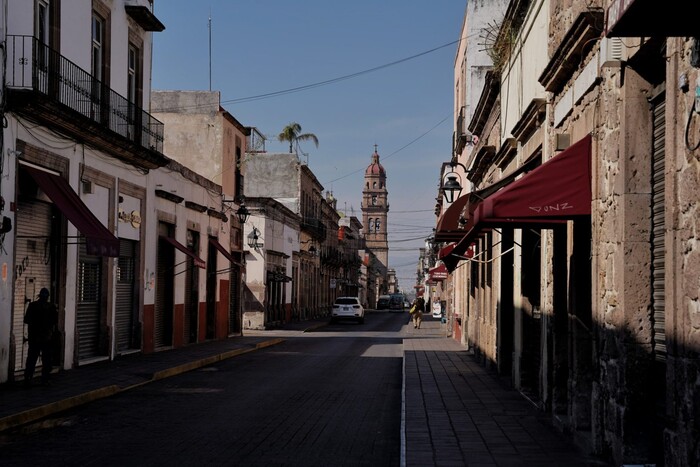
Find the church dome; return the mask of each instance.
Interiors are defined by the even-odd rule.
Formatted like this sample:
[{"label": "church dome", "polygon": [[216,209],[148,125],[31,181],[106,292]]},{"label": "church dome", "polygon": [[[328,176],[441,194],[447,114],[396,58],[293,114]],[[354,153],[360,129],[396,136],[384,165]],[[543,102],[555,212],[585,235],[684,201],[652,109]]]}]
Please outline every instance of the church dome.
[{"label": "church dome", "polygon": [[372,156],[372,161],[370,165],[366,168],[365,175],[375,175],[386,176],[385,170],[379,162],[379,155],[375,148],[375,151]]}]

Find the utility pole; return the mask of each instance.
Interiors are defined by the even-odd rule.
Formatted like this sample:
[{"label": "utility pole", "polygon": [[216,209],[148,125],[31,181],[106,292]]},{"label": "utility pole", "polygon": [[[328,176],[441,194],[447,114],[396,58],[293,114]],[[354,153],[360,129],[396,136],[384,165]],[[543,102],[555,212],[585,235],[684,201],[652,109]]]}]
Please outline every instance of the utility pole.
[{"label": "utility pole", "polygon": [[212,46],[211,39],[212,25],[211,10],[211,6],[210,9],[208,21],[209,44],[209,91],[213,90],[212,89],[212,67],[211,52]]}]

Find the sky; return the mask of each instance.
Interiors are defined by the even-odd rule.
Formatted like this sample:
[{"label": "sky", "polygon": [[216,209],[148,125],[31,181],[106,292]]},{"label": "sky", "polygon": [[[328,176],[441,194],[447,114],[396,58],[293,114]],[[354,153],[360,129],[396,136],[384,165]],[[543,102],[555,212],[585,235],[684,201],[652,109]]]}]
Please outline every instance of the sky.
[{"label": "sky", "polygon": [[351,2],[336,0],[157,0],[153,11],[167,29],[154,34],[152,88],[159,90],[219,90],[223,107],[245,126],[256,127],[266,138],[267,152],[288,152],[288,145],[275,138],[289,122],[299,122],[304,133],[314,133],[320,142],[317,149],[312,142],[301,143],[301,156],[326,190],[338,200],[338,210],[362,220],[361,205],[364,171],[370,163],[375,144],[387,176],[389,211],[388,219],[389,267],[396,270],[400,288],[410,291],[415,283],[419,250],[436,225],[435,208],[441,164],[451,159],[453,121],[454,62],[466,0],[355,0]]}]

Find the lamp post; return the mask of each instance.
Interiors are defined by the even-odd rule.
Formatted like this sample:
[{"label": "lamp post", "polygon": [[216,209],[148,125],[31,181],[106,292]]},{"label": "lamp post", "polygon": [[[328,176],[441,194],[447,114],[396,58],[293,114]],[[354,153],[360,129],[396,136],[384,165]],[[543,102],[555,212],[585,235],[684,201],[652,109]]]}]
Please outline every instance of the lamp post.
[{"label": "lamp post", "polygon": [[236,212],[236,215],[240,223],[243,224],[248,220],[250,213],[249,211],[243,203],[241,203],[240,206]]},{"label": "lamp post", "polygon": [[443,185],[442,188],[445,199],[447,203],[453,203],[455,199],[459,198],[462,191],[462,187],[459,179],[459,175],[455,171],[455,167],[460,166],[467,175],[471,172],[464,165],[458,162],[453,158],[450,163],[451,170],[446,175],[446,180]]}]

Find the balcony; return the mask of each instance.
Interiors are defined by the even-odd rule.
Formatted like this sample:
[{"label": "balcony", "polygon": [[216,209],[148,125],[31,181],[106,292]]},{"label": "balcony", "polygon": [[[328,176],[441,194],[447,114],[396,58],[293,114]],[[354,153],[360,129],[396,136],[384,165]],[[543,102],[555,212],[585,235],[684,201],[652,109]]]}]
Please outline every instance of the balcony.
[{"label": "balcony", "polygon": [[326,239],[327,231],[326,227],[323,222],[317,219],[308,217],[303,217],[300,225],[301,229],[309,234],[316,240],[321,242]]},{"label": "balcony", "polygon": [[163,124],[139,107],[114,91],[69,60],[31,36],[7,36],[7,62],[6,81],[9,111],[68,135],[78,141],[109,153],[121,160],[140,168],[153,169],[167,164],[168,158],[163,155]]}]

